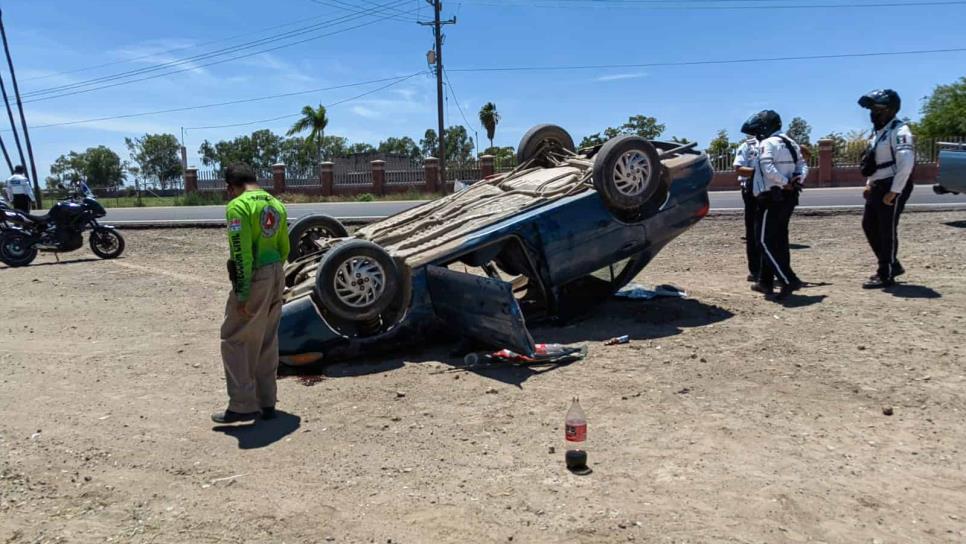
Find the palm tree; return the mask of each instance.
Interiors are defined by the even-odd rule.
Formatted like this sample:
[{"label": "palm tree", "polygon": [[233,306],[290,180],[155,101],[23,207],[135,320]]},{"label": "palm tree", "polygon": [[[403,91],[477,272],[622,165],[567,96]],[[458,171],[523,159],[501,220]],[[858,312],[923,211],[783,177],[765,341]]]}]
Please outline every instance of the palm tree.
[{"label": "palm tree", "polygon": [[324,132],[329,122],[326,110],[324,106],[320,104],[317,109],[309,105],[304,106],[301,112],[302,116],[299,120],[294,123],[287,133],[288,137],[307,131],[311,131],[305,140],[307,145],[313,145],[317,146],[319,163],[323,162],[324,142]]},{"label": "palm tree", "polygon": [[496,108],[495,104],[491,102],[487,102],[481,109],[479,113],[479,118],[481,123],[487,132],[487,136],[490,141],[490,148],[494,147],[493,142],[497,125],[500,121],[501,117]]}]

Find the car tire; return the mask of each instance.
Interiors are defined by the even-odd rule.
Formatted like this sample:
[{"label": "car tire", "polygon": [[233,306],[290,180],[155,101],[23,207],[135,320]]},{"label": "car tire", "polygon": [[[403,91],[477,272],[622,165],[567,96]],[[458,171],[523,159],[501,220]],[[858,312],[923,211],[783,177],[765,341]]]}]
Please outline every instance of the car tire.
[{"label": "car tire", "polygon": [[605,143],[597,155],[593,167],[593,184],[610,210],[622,213],[636,212],[652,200],[666,193],[662,167],[656,148],[646,139],[631,134],[614,138]]},{"label": "car tire", "polygon": [[560,149],[573,152],[575,148],[573,139],[566,130],[556,125],[548,124],[542,124],[532,128],[523,136],[517,149],[517,158],[518,164],[522,164],[535,158],[540,166],[548,166],[544,153],[547,147]]},{"label": "car tire", "polygon": [[29,236],[24,233],[17,231],[4,231],[0,237],[0,261],[11,267],[21,267],[29,265],[36,257],[38,253],[37,249],[31,242]]},{"label": "car tire", "polygon": [[125,240],[117,230],[104,227],[97,227],[91,233],[89,237],[89,245],[93,253],[103,259],[113,259],[119,257],[123,252],[125,248]]},{"label": "car tire", "polygon": [[937,184],[934,184],[932,188],[935,194],[939,195],[943,195],[951,193],[951,192],[941,185]]},{"label": "car tire", "polygon": [[341,238],[348,237],[348,231],[337,219],[323,214],[313,214],[301,218],[295,222],[289,232],[290,252],[287,261],[291,263],[304,256],[319,252],[313,241],[324,238]]},{"label": "car tire", "polygon": [[373,243],[362,240],[347,240],[335,246],[325,253],[318,266],[315,281],[316,294],[326,310],[339,318],[351,321],[366,321],[376,318],[392,304],[400,285],[400,274],[394,260],[384,249]]}]

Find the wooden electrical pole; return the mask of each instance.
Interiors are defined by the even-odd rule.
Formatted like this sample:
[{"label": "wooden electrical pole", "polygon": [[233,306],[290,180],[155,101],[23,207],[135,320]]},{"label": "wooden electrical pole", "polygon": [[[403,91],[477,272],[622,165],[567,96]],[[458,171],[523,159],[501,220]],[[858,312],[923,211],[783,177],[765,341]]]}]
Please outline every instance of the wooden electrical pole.
[{"label": "wooden electrical pole", "polygon": [[37,177],[36,167],[23,107],[8,43],[2,18],[2,10],[0,10],[0,31],[12,82],[15,96],[18,106],[23,134],[28,153],[37,207],[42,209],[42,195]]},{"label": "wooden electrical pole", "polygon": [[446,181],[446,157],[445,138],[443,72],[442,49],[443,42],[442,25],[456,24],[456,17],[446,21],[441,21],[441,13],[442,7],[441,0],[426,0],[434,9],[434,22],[419,22],[420,25],[433,26],[435,42],[435,57],[437,88],[438,128],[438,151],[440,183],[445,193]]}]

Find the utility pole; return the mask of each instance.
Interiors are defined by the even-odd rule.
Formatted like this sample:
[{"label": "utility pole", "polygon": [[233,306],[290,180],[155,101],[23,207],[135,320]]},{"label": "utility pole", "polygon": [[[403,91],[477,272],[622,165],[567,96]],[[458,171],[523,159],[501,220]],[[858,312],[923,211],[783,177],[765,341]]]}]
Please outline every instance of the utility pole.
[{"label": "utility pole", "polygon": [[443,42],[442,25],[456,24],[456,18],[454,17],[446,21],[441,21],[441,13],[442,7],[441,0],[426,0],[434,9],[434,22],[419,22],[418,24],[425,26],[433,26],[435,42],[435,57],[437,88],[438,127],[439,171],[440,180],[445,193],[446,181],[446,161],[445,138],[444,107],[443,77],[442,46]]},{"label": "utility pole", "polygon": [[23,107],[8,43],[2,18],[2,11],[0,11],[0,31],[12,82],[15,96],[17,101],[24,138],[28,153],[37,206],[42,208],[42,195],[37,177],[36,167]]}]

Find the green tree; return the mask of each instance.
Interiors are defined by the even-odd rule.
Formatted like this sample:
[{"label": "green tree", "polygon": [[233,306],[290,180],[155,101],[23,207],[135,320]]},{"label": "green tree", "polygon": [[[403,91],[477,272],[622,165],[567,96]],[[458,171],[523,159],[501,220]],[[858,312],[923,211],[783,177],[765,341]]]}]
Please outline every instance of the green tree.
[{"label": "green tree", "polygon": [[114,188],[122,184],[125,178],[125,166],[118,155],[108,147],[102,145],[97,147],[87,149],[82,155],[83,173],[87,183],[91,188]]},{"label": "green tree", "polygon": [[198,152],[204,165],[222,168],[234,163],[243,163],[257,169],[269,168],[281,160],[284,138],[266,129],[254,131],[251,135],[240,136],[230,140],[225,140],[212,144],[206,140],[200,146]]},{"label": "green tree", "polygon": [[597,133],[583,138],[579,146],[581,148],[591,147],[605,143],[606,141],[621,135],[636,135],[646,139],[657,139],[664,133],[666,126],[658,122],[656,118],[643,115],[636,115],[629,117],[628,121],[618,127],[610,127],[606,129],[601,133]]},{"label": "green tree", "polygon": [[361,143],[355,143],[351,145],[347,148],[346,153],[350,155],[359,154],[368,154],[376,152],[376,150],[371,144],[365,143],[359,142]]},{"label": "green tree", "polygon": [[495,135],[496,128],[501,119],[501,116],[497,110],[495,104],[491,102],[487,102],[481,109],[479,113],[479,118],[481,123],[485,129],[490,143],[490,148],[494,147],[493,142]]},{"label": "green tree", "polygon": [[427,129],[419,143],[422,153],[424,157],[434,157],[438,154],[439,142],[438,134],[432,129]]},{"label": "green tree", "polygon": [[516,156],[515,149],[510,146],[505,147],[492,147],[488,148],[481,153],[481,155],[489,155],[493,156],[496,163],[506,164],[515,161]]},{"label": "green tree", "polygon": [[394,137],[390,137],[380,143],[377,149],[380,153],[392,154],[405,156],[415,160],[419,158],[422,154],[420,147],[412,138],[406,137],[398,138]]},{"label": "green tree", "polygon": [[456,125],[446,129],[445,136],[447,163],[465,163],[471,159],[474,146],[472,139],[468,135],[466,128],[460,125]]},{"label": "green tree", "polygon": [[912,127],[916,135],[925,138],[966,137],[966,76],[958,81],[947,85],[938,85],[929,96],[925,98],[921,109],[922,119]]},{"label": "green tree", "polygon": [[171,134],[146,134],[139,138],[125,138],[125,142],[130,154],[132,161],[138,165],[141,175],[145,180],[150,179],[155,180],[161,189],[166,189],[172,181],[180,177],[182,173],[182,167],[180,153],[180,144],[177,138]]},{"label": "green tree", "polygon": [[709,144],[707,151],[708,156],[713,160],[721,160],[720,157],[732,156],[734,148],[725,129],[722,129],[718,131],[717,135]]},{"label": "green tree", "polygon": [[795,117],[790,122],[786,131],[786,135],[794,141],[801,145],[811,146],[810,136],[812,128],[802,117]]},{"label": "green tree", "polygon": [[323,152],[325,151],[324,140],[324,132],[329,122],[327,115],[326,108],[320,104],[317,109],[309,105],[304,106],[301,112],[302,116],[298,121],[296,121],[287,133],[289,137],[304,132],[308,131],[309,133],[305,140],[307,144],[318,148],[318,161],[320,165],[323,160]]}]

